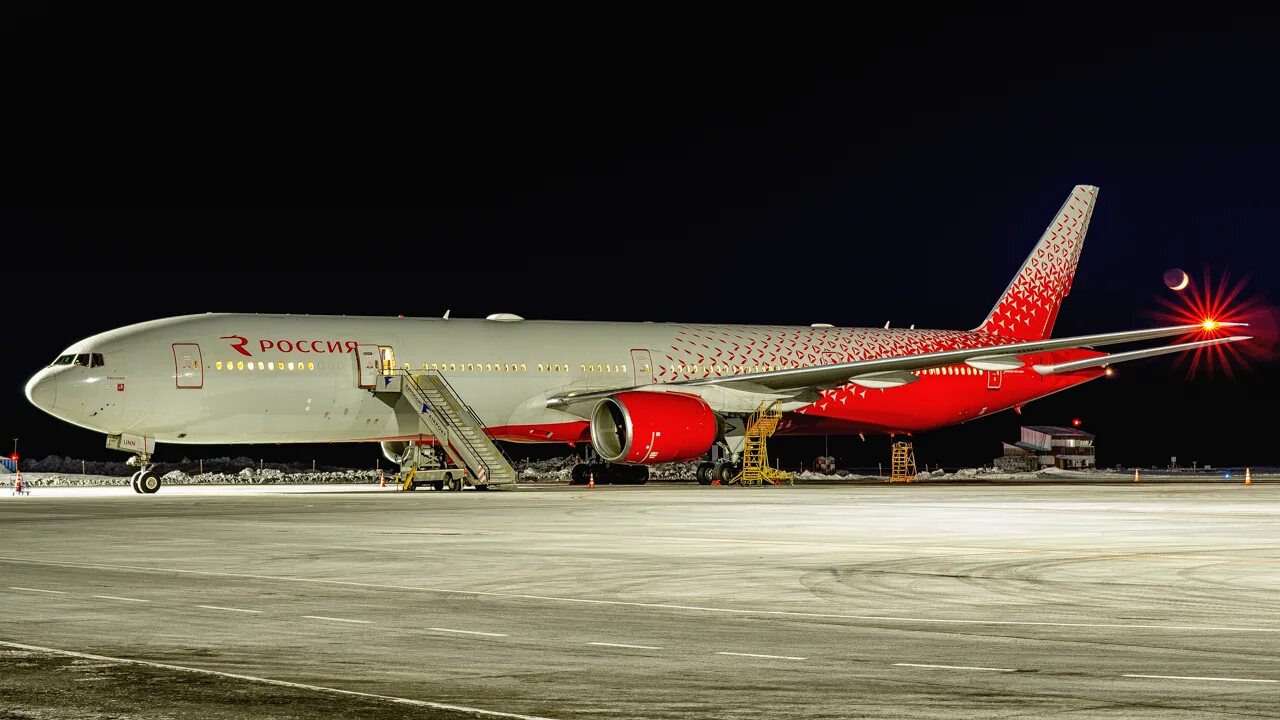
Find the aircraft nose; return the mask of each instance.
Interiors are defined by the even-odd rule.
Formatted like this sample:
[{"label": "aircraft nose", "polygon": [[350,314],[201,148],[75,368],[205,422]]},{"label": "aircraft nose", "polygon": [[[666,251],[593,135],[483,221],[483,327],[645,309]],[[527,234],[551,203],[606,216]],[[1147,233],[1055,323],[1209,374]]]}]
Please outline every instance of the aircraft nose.
[{"label": "aircraft nose", "polygon": [[29,401],[34,405],[46,411],[50,411],[55,406],[57,385],[55,377],[45,372],[41,372],[31,378],[25,386],[25,394]]}]

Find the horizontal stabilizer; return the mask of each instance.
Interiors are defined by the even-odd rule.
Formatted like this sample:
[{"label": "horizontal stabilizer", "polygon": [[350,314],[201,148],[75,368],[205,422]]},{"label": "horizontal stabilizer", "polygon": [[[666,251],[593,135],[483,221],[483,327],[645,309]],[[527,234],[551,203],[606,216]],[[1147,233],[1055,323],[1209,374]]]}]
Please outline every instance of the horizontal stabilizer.
[{"label": "horizontal stabilizer", "polygon": [[1178,344],[1167,346],[1111,354],[1087,359],[1047,365],[1034,364],[1033,369],[1041,375],[1052,375],[1099,367],[1105,367],[1122,362],[1156,356],[1251,339],[1251,336],[1232,336]]}]

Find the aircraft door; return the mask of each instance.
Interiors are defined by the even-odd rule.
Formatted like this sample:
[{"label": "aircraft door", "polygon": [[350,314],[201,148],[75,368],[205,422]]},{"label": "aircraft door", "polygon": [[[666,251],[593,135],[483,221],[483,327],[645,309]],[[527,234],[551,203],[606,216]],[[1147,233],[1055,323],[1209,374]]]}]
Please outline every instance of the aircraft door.
[{"label": "aircraft door", "polygon": [[199,389],[203,387],[203,368],[201,348],[197,343],[173,343],[172,348],[175,365],[175,379],[176,387],[180,389]]},{"label": "aircraft door", "polygon": [[645,349],[631,349],[631,356],[634,381],[637,386],[651,384],[654,382],[651,355],[649,350]]},{"label": "aircraft door", "polygon": [[987,388],[993,390],[997,390],[1001,388],[1002,382],[1003,371],[997,370],[988,371],[987,381]]},{"label": "aircraft door", "polygon": [[376,385],[377,379],[381,374],[381,363],[379,347],[375,345],[359,344],[357,349],[358,385],[362,388],[371,389]]},{"label": "aircraft door", "polygon": [[395,360],[394,351],[391,346],[378,346],[381,362],[381,368],[382,374],[387,375],[394,374],[397,366]]}]

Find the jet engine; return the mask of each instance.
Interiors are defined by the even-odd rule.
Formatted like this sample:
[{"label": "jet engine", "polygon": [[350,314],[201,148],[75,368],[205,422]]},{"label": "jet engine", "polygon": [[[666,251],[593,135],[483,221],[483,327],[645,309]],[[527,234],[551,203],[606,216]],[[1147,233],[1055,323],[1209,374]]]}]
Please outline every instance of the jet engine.
[{"label": "jet engine", "polygon": [[592,444],[603,460],[610,463],[635,464],[649,464],[695,459],[705,454],[716,440],[718,429],[717,418],[705,401],[697,396],[675,393],[631,391],[614,394],[600,401],[591,414],[590,425]]}]

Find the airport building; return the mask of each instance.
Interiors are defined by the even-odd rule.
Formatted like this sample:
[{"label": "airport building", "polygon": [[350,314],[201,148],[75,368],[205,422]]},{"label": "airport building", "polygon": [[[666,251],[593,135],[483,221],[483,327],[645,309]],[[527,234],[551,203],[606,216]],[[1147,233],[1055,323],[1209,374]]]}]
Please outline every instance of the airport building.
[{"label": "airport building", "polygon": [[1015,443],[1003,443],[1004,454],[993,462],[996,467],[1007,472],[1028,472],[1050,467],[1069,469],[1092,468],[1096,466],[1094,435],[1075,428],[1054,426],[1022,426],[1020,433],[1020,440]]}]

